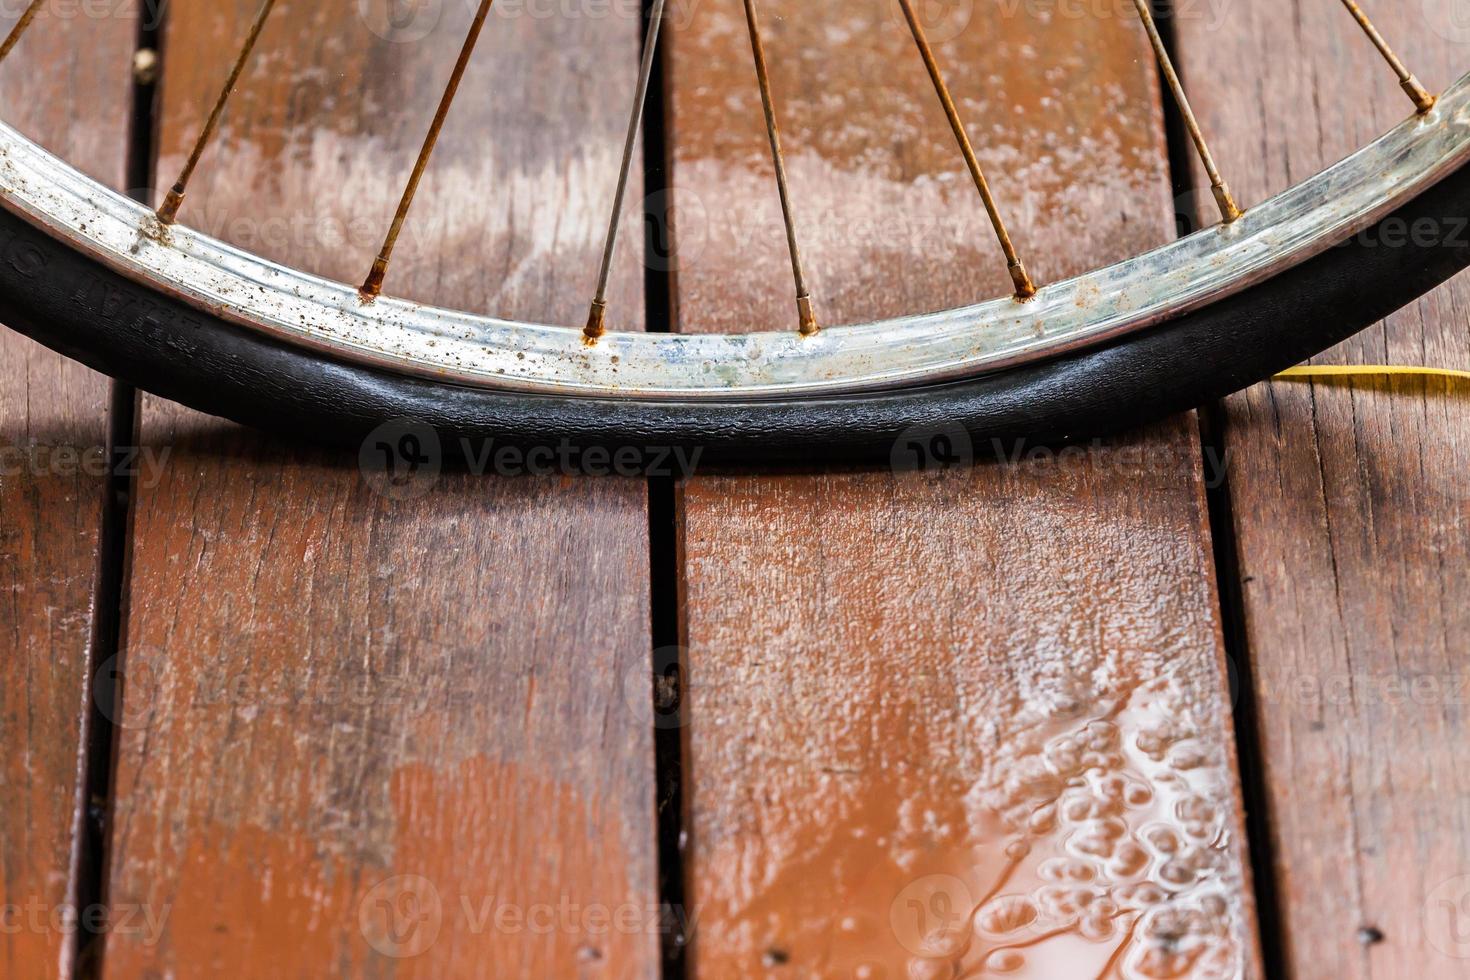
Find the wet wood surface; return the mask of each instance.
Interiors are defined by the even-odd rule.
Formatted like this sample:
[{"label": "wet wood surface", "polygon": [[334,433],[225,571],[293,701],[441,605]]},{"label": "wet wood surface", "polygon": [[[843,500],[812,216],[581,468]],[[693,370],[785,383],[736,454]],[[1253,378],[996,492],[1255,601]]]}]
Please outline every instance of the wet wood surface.
[{"label": "wet wood surface", "polygon": [[[1173,418],[1148,431],[1057,454],[1022,445],[1019,461],[943,471],[699,476],[684,485],[680,511],[689,722],[685,729],[688,895],[697,920],[692,963],[697,976],[946,977],[996,972],[1029,977],[1256,975],[1258,967],[1198,437],[1194,417]],[[760,3],[798,220],[820,317],[837,324],[1006,294],[1006,269],[897,7],[881,1],[814,4]],[[928,5],[929,31],[1026,263],[1042,281],[1076,272],[1166,241],[1174,232],[1158,93],[1138,22],[1109,16],[1042,17],[1025,4]],[[679,325],[684,330],[796,327],[790,279],[748,39],[738,4],[677,25],[670,70]],[[939,431],[895,445],[895,471],[951,435]]]},{"label": "wet wood surface", "polygon": [[[109,976],[652,976],[657,970],[654,756],[645,713],[649,635],[646,487],[642,481],[437,473],[428,444],[399,454],[401,431],[355,455],[299,449],[148,398],[142,408],[143,443],[173,449],[161,479],[138,490],[133,521],[125,672],[129,723],[118,734],[110,898],[169,913],[160,935],[112,936],[105,961]],[[489,22],[388,275],[387,291],[527,319],[573,322],[585,311],[626,112],[638,47],[637,20],[532,18],[525,9]],[[385,4],[291,0],[279,5],[185,204],[181,219],[265,254],[352,282],[366,273],[471,18],[466,4],[431,4],[389,26]],[[258,3],[198,0],[171,5],[162,100],[160,183],[171,181]],[[616,273],[622,327],[642,315],[642,275],[634,252]]]},{"label": "wet wood surface", "polygon": [[[1245,643],[1254,683],[1274,869],[1276,933],[1288,975],[1305,978],[1459,978],[1470,951],[1470,780],[1461,761],[1470,743],[1465,717],[1470,626],[1470,432],[1464,387],[1456,382],[1408,380],[1259,384],[1225,403],[1224,426]],[[1225,174],[1245,205],[1297,183],[1405,119],[1413,111],[1384,62],[1337,4],[1299,4],[1286,19],[1272,0],[1235,4],[1224,22],[1181,16],[1178,27],[1187,80]],[[1323,363],[1393,363],[1470,369],[1470,337],[1465,327],[1470,285],[1463,276],[1318,359]],[[1385,36],[1432,91],[1452,83],[1470,64],[1470,31],[1454,3],[1377,4],[1367,7]]]},{"label": "wet wood surface", "polygon": [[[108,381],[8,330],[0,330],[0,747],[0,974],[16,977],[64,976],[69,972],[75,939],[64,925],[77,900],[76,853],[83,800],[79,779],[82,720],[90,705],[88,662],[96,620],[106,468]],[[0,70],[0,115],[11,125],[101,181],[118,188],[124,184],[134,23],[131,16],[95,20],[72,11],[72,17],[43,12]],[[0,15],[0,32],[8,33],[21,10],[13,4]],[[78,43],[91,50],[88,60],[70,57]]]},{"label": "wet wood surface", "polygon": [[[691,976],[1460,978],[1470,950],[1464,721],[1470,440],[1461,390],[1444,380],[1262,385],[1229,400],[1212,420],[1226,460],[1203,456],[1193,415],[1064,453],[1009,445],[1010,461],[935,468],[988,452],[941,430],[899,440],[889,469],[767,475],[703,472],[677,490],[677,582],[685,679],[683,865]],[[107,976],[655,976],[667,918],[659,915],[646,484],[636,480],[463,474],[403,457],[412,428],[390,427],[359,456],[304,449],[145,397],[129,554],[109,846]],[[0,334],[0,746],[0,976],[71,975],[74,937],[48,920],[78,898],[79,741],[97,613],[107,382],[6,331]],[[576,18],[505,3],[490,21],[389,275],[388,292],[518,318],[573,324],[585,316],[635,68],[639,26],[624,4]],[[897,6],[883,0],[759,3],[817,314],[829,324],[965,303],[1007,291],[1005,269]],[[365,273],[472,12],[461,2],[394,8],[368,0],[282,0],[184,207],[183,221],[267,256],[347,281]],[[1043,282],[1162,243],[1175,233],[1157,82],[1131,7],[974,2],[918,5],[1023,257]],[[737,4],[672,6],[667,66],[679,330],[794,328],[790,275],[744,18]],[[1410,111],[1387,69],[1338,5],[1247,3],[1178,5],[1172,24],[1194,103],[1242,205],[1287,187],[1378,135]],[[46,13],[0,73],[0,116],[103,180],[123,180],[133,20]],[[173,3],[161,106],[161,185],[180,164],[257,2]],[[1265,958],[1259,953],[1204,485],[1225,468],[1230,633],[1244,656],[1266,843]],[[1470,367],[1466,284],[1456,281],[1322,359]],[[1442,88],[1470,61],[1470,33],[1448,3],[1371,10],[1424,82]],[[613,328],[639,326],[644,304],[636,189],[612,293]]]}]

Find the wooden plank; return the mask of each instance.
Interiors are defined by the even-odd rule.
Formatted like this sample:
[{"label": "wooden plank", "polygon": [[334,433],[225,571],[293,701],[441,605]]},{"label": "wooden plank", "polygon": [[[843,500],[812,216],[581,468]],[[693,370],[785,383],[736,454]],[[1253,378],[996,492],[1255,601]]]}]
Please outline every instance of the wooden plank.
[{"label": "wooden plank", "polygon": [[[96,622],[106,471],[108,381],[8,330],[0,330],[0,745],[6,747],[0,769],[0,975],[19,977],[69,976],[75,940],[69,924],[77,899],[78,836],[83,798],[79,777],[81,725],[90,706],[88,664]],[[127,150],[131,59],[136,27],[133,16],[90,18],[73,9],[71,17],[43,12],[0,70],[0,117],[66,160],[112,186],[123,186]],[[0,32],[9,32],[21,9],[10,4],[0,16]]]},{"label": "wooden plank", "polygon": [[[1466,637],[1470,635],[1470,539],[1466,465],[1470,458],[1470,419],[1462,390],[1444,381],[1262,384],[1226,401],[1224,427],[1245,636],[1259,709],[1257,728],[1275,871],[1283,976],[1343,978],[1462,978],[1470,948],[1470,847],[1470,782],[1460,761],[1470,741],[1464,718]],[[1287,19],[1270,0],[1232,5],[1226,30],[1189,17],[1179,21],[1182,52],[1192,96],[1216,145],[1220,165],[1245,204],[1295,184],[1379,135],[1413,111],[1387,67],[1338,4],[1300,4]],[[1404,363],[1470,368],[1470,340],[1464,318],[1470,283],[1462,277],[1322,357],[1324,363]],[[1366,4],[1384,34],[1431,89],[1448,84],[1470,67],[1470,36],[1452,4]]]},{"label": "wooden plank", "polygon": [[[695,972],[703,976],[942,977],[1005,969],[1026,977],[1254,975],[1257,959],[1195,420],[1184,416],[1133,435],[1054,455],[1023,446],[1021,461],[923,473],[841,472],[773,476],[699,475],[682,489],[682,536],[690,721],[687,731],[689,862]],[[1006,273],[911,40],[887,0],[802,5],[766,0],[767,43],[799,220],[820,313],[830,324],[957,304],[1007,291]],[[931,12],[974,10],[970,22],[935,21],[929,29],[1027,264],[1044,280],[1104,263],[1166,240],[1173,232],[1157,88],[1138,23],[1109,16],[1043,17],[1000,1],[928,6]],[[740,4],[705,9],[676,33],[671,70],[678,240],[699,249],[678,271],[680,323],[685,329],[795,325],[783,239]]]},{"label": "wooden plank", "polygon": [[[356,455],[295,448],[149,399],[142,422],[145,443],[175,448],[168,472],[136,501],[127,658],[152,681],[131,706],[140,724],[119,734],[112,898],[172,910],[159,942],[112,941],[106,968],[119,976],[230,974],[261,976],[652,976],[659,955],[652,735],[624,701],[625,677],[646,680],[650,645],[645,484],[636,481],[427,474],[392,491],[360,474]],[[520,11],[489,22],[390,271],[388,291],[481,310],[569,323],[585,312],[639,47],[637,18],[538,18]],[[365,274],[474,11],[460,3],[425,6],[395,34],[383,28],[383,5],[291,0],[279,6],[181,216],[265,253],[350,281]],[[243,34],[256,0],[174,3],[165,66],[161,173],[173,174],[222,76],[221,58]],[[616,282],[624,322],[642,314],[641,271],[630,247]]]}]

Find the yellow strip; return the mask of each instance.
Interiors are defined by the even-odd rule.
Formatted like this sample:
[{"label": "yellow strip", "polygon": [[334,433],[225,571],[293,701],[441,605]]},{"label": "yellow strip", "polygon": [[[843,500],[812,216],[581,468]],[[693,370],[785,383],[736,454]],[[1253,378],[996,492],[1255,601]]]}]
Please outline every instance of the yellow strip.
[{"label": "yellow strip", "polygon": [[1304,365],[1291,368],[1274,376],[1274,380],[1291,380],[1338,377],[1359,378],[1373,378],[1390,376],[1446,377],[1470,382],[1470,371],[1464,370],[1402,365],[1389,365],[1323,366]]}]

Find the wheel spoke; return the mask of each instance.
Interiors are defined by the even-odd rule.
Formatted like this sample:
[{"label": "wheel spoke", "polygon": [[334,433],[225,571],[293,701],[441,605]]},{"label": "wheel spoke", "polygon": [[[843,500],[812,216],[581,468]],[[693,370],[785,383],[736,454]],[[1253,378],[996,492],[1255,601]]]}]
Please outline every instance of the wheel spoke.
[{"label": "wheel spoke", "polygon": [[187,190],[187,186],[209,142],[217,129],[225,107],[237,84],[268,18],[276,4],[276,0],[264,0],[259,10],[229,75],[197,139],[178,179],[167,194],[163,203],[157,211],[157,218],[164,225],[172,224],[175,220]]},{"label": "wheel spoke", "polygon": [[772,97],[764,49],[754,0],[744,0],[745,11],[762,102],[766,128],[772,154],[796,291],[799,329],[802,336],[811,336],[818,332],[819,328],[813,305],[806,283],[790,200],[788,181]]},{"label": "wheel spoke", "polygon": [[15,46],[37,15],[45,0],[32,0],[9,33],[0,44],[0,61],[4,60]]},{"label": "wheel spoke", "polygon": [[1006,260],[1017,298],[1023,300],[1035,295],[1037,289],[1026,270],[1009,235],[995,200],[923,28],[910,0],[899,0],[914,39],[990,220]]},{"label": "wheel spoke", "polygon": [[629,121],[613,203],[612,213],[609,223],[595,292],[584,333],[588,341],[595,341],[605,333],[607,293],[632,159],[645,108],[658,39],[660,34],[665,0],[655,0],[650,12],[639,75]]},{"label": "wheel spoke", "polygon": [[1399,79],[1401,87],[1414,103],[1419,113],[1426,113],[1435,105],[1436,97],[1428,92],[1396,55],[1359,5],[1353,0],[1342,0],[1344,5],[1388,63]]},{"label": "wheel spoke", "polygon": [[1171,91],[1211,183],[1211,188],[1223,220],[1228,224],[1239,218],[1242,212],[1236,204],[1226,183],[1221,176],[1160,34],[1149,7],[1149,0],[1134,0],[1135,6],[1142,20],[1166,81]]},{"label": "wheel spoke", "polygon": [[364,301],[370,302],[380,294],[392,254],[419,185],[424,174],[494,0],[481,0],[477,11],[398,205],[381,249],[359,291]]}]

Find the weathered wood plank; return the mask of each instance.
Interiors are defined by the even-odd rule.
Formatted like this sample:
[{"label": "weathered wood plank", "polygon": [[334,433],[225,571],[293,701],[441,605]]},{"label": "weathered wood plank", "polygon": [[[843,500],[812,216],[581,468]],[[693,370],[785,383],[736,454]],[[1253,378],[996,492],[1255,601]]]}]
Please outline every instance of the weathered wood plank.
[{"label": "weathered wood plank", "polygon": [[[144,405],[144,441],[175,448],[162,482],[136,500],[127,658],[153,680],[118,748],[113,899],[172,908],[161,942],[113,941],[106,966],[118,976],[231,973],[265,976],[652,976],[659,953],[651,732],[624,700],[625,677],[646,680],[649,647],[646,494],[643,482],[442,474],[393,489],[362,478],[355,456],[293,448],[149,399]],[[519,11],[489,22],[390,272],[387,291],[490,312],[572,322],[585,311],[639,46],[636,18],[536,18]],[[434,24],[412,20],[391,38],[378,36],[383,4],[290,1],[280,5],[181,216],[254,249],[348,281],[365,274],[473,12],[458,2],[416,8]],[[256,0],[177,2],[168,31],[160,170],[170,180],[222,74],[221,57],[242,34]],[[617,273],[622,308],[642,317],[641,273],[633,249]]]},{"label": "weathered wood plank", "polygon": [[[78,780],[82,718],[90,706],[87,668],[97,611],[100,535],[106,480],[108,382],[9,330],[0,330],[0,747],[0,927],[0,975],[19,977],[68,976],[74,941],[67,918],[77,902],[76,851],[83,795]],[[136,26],[133,16],[85,17],[75,8],[69,16],[48,9],[42,13],[0,70],[0,118],[100,180],[122,187],[127,154],[130,66]],[[11,4],[0,15],[0,32],[9,32],[21,9]]]},{"label": "weathered wood plank", "polygon": [[[695,477],[682,490],[682,524],[691,722],[687,731],[690,893],[698,923],[692,954],[700,976],[947,976],[1003,967],[1024,976],[1238,976],[1255,972],[1253,925],[1195,421],[1187,416],[1096,447],[944,472]],[[826,322],[848,322],[1004,294],[1004,266],[897,9],[886,0],[802,5],[766,0],[767,44],[814,294]],[[1156,84],[1137,22],[1093,15],[1040,18],[1029,5],[977,2],[969,23],[933,22],[930,32],[1026,261],[1042,280],[1096,265],[1166,240],[1173,232]],[[740,4],[703,9],[678,31],[673,49],[674,196],[680,242],[698,249],[677,276],[682,328],[795,326],[777,205]]]},{"label": "weathered wood plank", "polygon": [[[1302,978],[1464,977],[1470,927],[1470,782],[1461,760],[1470,742],[1464,718],[1464,656],[1470,649],[1470,492],[1465,477],[1470,456],[1470,418],[1459,386],[1412,381],[1260,385],[1227,401],[1223,422],[1247,645],[1259,708],[1258,733],[1272,838],[1285,972]],[[1380,134],[1413,111],[1393,76],[1338,3],[1283,5],[1254,0],[1232,6],[1220,30],[1200,19],[1180,18],[1179,37],[1192,96],[1215,143],[1220,164],[1245,204],[1295,184]],[[1321,358],[1324,363],[1410,363],[1470,368],[1470,336],[1464,327],[1470,284],[1462,277]],[[1452,3],[1364,5],[1410,66],[1431,88],[1447,85],[1470,67],[1470,35]]]}]

